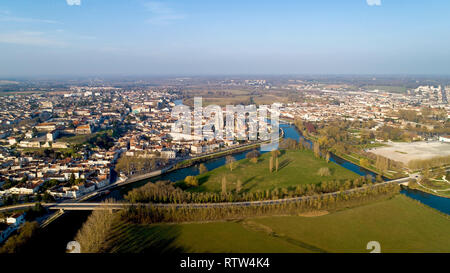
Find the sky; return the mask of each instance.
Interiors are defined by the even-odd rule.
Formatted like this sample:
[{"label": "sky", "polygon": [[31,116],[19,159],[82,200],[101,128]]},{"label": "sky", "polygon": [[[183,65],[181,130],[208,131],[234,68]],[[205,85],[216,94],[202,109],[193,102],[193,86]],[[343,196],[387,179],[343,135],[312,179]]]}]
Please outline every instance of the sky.
[{"label": "sky", "polygon": [[175,75],[266,74],[450,74],[450,0],[272,0],[177,0],[167,1],[119,0],[1,0],[0,5],[0,77],[52,75]]}]

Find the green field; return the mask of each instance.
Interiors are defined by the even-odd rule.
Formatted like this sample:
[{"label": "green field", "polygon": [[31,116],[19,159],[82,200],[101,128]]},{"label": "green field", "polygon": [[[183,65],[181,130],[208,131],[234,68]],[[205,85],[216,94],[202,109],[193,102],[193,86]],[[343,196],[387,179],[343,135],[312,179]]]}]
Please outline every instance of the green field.
[{"label": "green field", "polygon": [[96,135],[94,134],[88,134],[84,135],[80,135],[68,136],[62,137],[57,140],[59,142],[66,142],[72,144],[81,144],[85,143],[91,138]]},{"label": "green field", "polygon": [[289,237],[295,238],[330,252],[366,252],[365,247],[368,241],[379,241],[383,252],[450,252],[450,222],[449,218],[402,195],[398,195],[394,199],[338,212],[328,215],[313,218],[283,217],[261,219],[255,220],[264,225],[270,226],[275,232],[284,234]]},{"label": "green field", "polygon": [[93,133],[89,134],[77,135],[68,136],[64,136],[58,139],[57,142],[66,142],[72,144],[84,144],[94,137],[101,134],[106,133],[109,135],[113,134],[111,130],[103,130]]},{"label": "green field", "polygon": [[432,209],[402,195],[398,195],[391,199],[373,203],[363,206],[339,211],[318,217],[288,216],[253,218],[240,221],[177,224],[135,225],[127,223],[122,223],[116,226],[109,242],[109,251],[116,252],[257,252],[369,252],[366,248],[368,241],[378,241],[381,245],[381,252],[450,252],[450,222],[449,218]]},{"label": "green field", "polygon": [[165,224],[153,225],[135,225],[127,223],[120,223],[116,228],[108,243],[110,247],[107,251],[115,253],[137,253],[156,252],[169,253],[192,252],[284,252],[293,252],[298,253],[309,252],[307,249],[294,245],[266,234],[247,229],[239,222],[215,222],[211,223],[178,224],[178,225]]},{"label": "green field", "polygon": [[195,96],[202,97],[203,106],[207,106],[213,104],[223,106],[227,105],[248,104],[271,104],[274,102],[282,102],[287,103],[290,92],[287,90],[256,90],[252,88],[247,90],[243,89],[218,89],[214,90],[210,89],[206,90],[195,88],[186,92],[188,92],[190,96],[182,101],[186,105],[193,106],[193,97]]},{"label": "green field", "polygon": [[368,85],[363,87],[369,90],[374,90],[376,89],[392,93],[406,93],[407,89],[406,87],[402,86],[393,86],[375,85]]},{"label": "green field", "polygon": [[[355,179],[358,175],[332,162],[328,163],[323,159],[316,159],[312,151],[286,150],[288,151],[282,151],[279,157],[279,168],[278,172],[269,173],[269,167],[270,153],[263,154],[259,159],[258,163],[252,163],[247,159],[243,159],[237,162],[236,167],[231,171],[225,166],[220,167],[209,172],[197,176],[200,186],[192,190],[199,191],[220,192],[222,178],[225,174],[227,181],[227,190],[234,190],[238,179],[241,180],[243,191],[249,191],[266,190],[266,189],[294,187],[299,184],[306,184],[319,183],[323,181]],[[332,175],[324,177],[318,175],[317,172],[321,167],[326,167],[330,169]]]}]

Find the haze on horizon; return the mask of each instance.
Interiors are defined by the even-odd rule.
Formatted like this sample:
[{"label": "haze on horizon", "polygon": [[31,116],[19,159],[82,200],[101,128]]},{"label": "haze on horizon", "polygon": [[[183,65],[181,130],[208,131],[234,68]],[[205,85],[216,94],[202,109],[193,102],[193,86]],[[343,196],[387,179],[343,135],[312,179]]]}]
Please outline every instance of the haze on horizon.
[{"label": "haze on horizon", "polygon": [[360,0],[338,1],[327,0],[309,1],[275,1],[255,0],[199,1],[101,0],[3,0],[0,7],[0,77],[54,75],[127,74],[131,75],[202,74],[403,74],[450,74],[450,22],[446,16],[450,10],[450,2],[446,0]]}]

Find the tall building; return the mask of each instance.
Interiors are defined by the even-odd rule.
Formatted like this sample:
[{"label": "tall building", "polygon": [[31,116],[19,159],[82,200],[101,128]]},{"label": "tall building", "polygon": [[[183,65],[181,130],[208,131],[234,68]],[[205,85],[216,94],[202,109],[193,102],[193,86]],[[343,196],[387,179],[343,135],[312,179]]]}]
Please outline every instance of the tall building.
[{"label": "tall building", "polygon": [[445,93],[447,105],[450,101],[450,86],[445,86],[443,90],[444,95]]}]

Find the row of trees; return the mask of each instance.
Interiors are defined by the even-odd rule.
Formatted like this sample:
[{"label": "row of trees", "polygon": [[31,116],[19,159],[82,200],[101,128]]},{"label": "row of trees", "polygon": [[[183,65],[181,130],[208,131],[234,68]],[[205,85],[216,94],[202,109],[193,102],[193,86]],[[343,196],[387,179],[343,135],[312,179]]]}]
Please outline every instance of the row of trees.
[{"label": "row of trees", "polygon": [[[75,240],[80,244],[81,252],[86,253],[102,253],[109,249],[107,240],[109,236],[116,221],[120,219],[118,214],[108,210],[96,210],[98,211],[93,211],[76,235]],[[105,202],[107,203],[113,202],[109,200]]]},{"label": "row of trees", "polygon": [[39,224],[36,222],[27,222],[19,229],[18,234],[11,236],[4,244],[0,249],[0,253],[21,253],[26,250],[23,249],[29,242],[33,238],[34,238],[39,231]]},{"label": "row of trees", "polygon": [[[228,188],[228,182],[225,176],[222,177],[220,193],[214,192],[197,192],[185,191],[170,181],[160,181],[153,183],[148,183],[141,187],[131,190],[124,198],[132,203],[205,203],[251,201],[272,200],[296,197],[305,196],[342,191],[373,185],[372,178],[370,175],[366,177],[359,177],[353,180],[339,181],[330,181],[317,184],[302,184],[295,187],[269,189],[264,191],[260,190],[252,192],[246,191],[242,192],[242,182],[239,178],[236,183],[235,189]],[[327,171],[323,170],[325,176]]]},{"label": "row of trees", "polygon": [[[330,152],[334,152],[339,154],[354,153],[358,154],[361,158],[359,161],[359,165],[369,169],[373,164],[382,174],[390,170],[397,170],[397,175],[402,176],[400,171],[403,167],[402,162],[397,162],[382,156],[367,152],[354,145],[368,143],[368,139],[373,139],[375,135],[366,129],[362,129],[358,142],[356,142],[355,138],[352,138],[348,132],[352,127],[357,127],[368,128],[373,125],[370,123],[359,123],[344,121],[335,121],[328,124],[322,122],[317,126],[318,130],[315,136],[318,139],[311,144],[301,138],[300,141],[300,146],[306,149],[312,149],[317,158],[324,158],[328,163],[330,159]],[[389,138],[397,139],[393,135],[398,131],[390,127],[382,128],[377,134],[387,132]],[[298,121],[295,125],[299,124],[301,127],[302,122]],[[367,141],[360,141],[365,138]],[[344,127],[338,127],[338,125],[342,125]]]},{"label": "row of trees", "polygon": [[409,168],[414,170],[425,169],[429,169],[442,166],[445,166],[450,164],[450,156],[446,156],[442,157],[436,157],[428,159],[417,159],[409,161],[408,164]]},{"label": "row of trees", "polygon": [[250,160],[251,162],[256,163],[258,162],[258,159],[260,156],[261,155],[259,151],[255,150],[254,150],[252,151],[251,151],[246,154],[246,158]]},{"label": "row of trees", "polygon": [[273,166],[275,160],[275,172],[278,172],[279,166],[279,158],[278,158],[280,154],[281,154],[279,150],[272,150],[271,152],[271,156],[269,162],[269,170],[272,174],[273,170]]},{"label": "row of trees", "polygon": [[118,160],[115,168],[117,172],[122,172],[128,175],[145,172],[155,171],[161,165],[165,163],[165,159],[159,159],[143,157],[125,156],[121,156]]},{"label": "row of trees", "polygon": [[[401,188],[395,184],[377,184],[372,186],[363,188],[357,191],[343,192],[335,194],[323,195],[313,195],[306,199],[289,202],[284,202],[254,206],[233,206],[211,207],[195,208],[183,207],[179,208],[171,207],[162,207],[132,206],[115,214],[110,210],[94,211],[89,217],[77,234],[75,240],[80,243],[82,253],[99,253],[108,251],[112,246],[110,238],[118,224],[129,222],[136,224],[173,223],[181,222],[241,219],[249,217],[284,215],[297,215],[301,213],[320,210],[337,210],[343,208],[357,206],[378,200],[389,198],[397,194]],[[16,252],[18,248],[11,246],[13,244],[8,242],[2,250],[4,252]],[[22,237],[30,238],[34,228],[29,230]],[[21,245],[22,238],[15,245]]]},{"label": "row of trees", "polygon": [[216,207],[194,208],[170,208],[139,206],[132,206],[121,212],[121,216],[124,220],[139,224],[149,224],[165,222],[179,222],[202,221],[233,219],[240,219],[248,217],[282,215],[297,215],[304,212],[319,210],[334,210],[346,207],[359,205],[376,200],[392,197],[399,192],[399,186],[392,184],[379,184],[374,186],[365,188],[358,191],[342,193],[335,195],[317,195],[305,200],[293,202],[284,202],[277,204],[270,204],[258,206],[230,206]]}]

